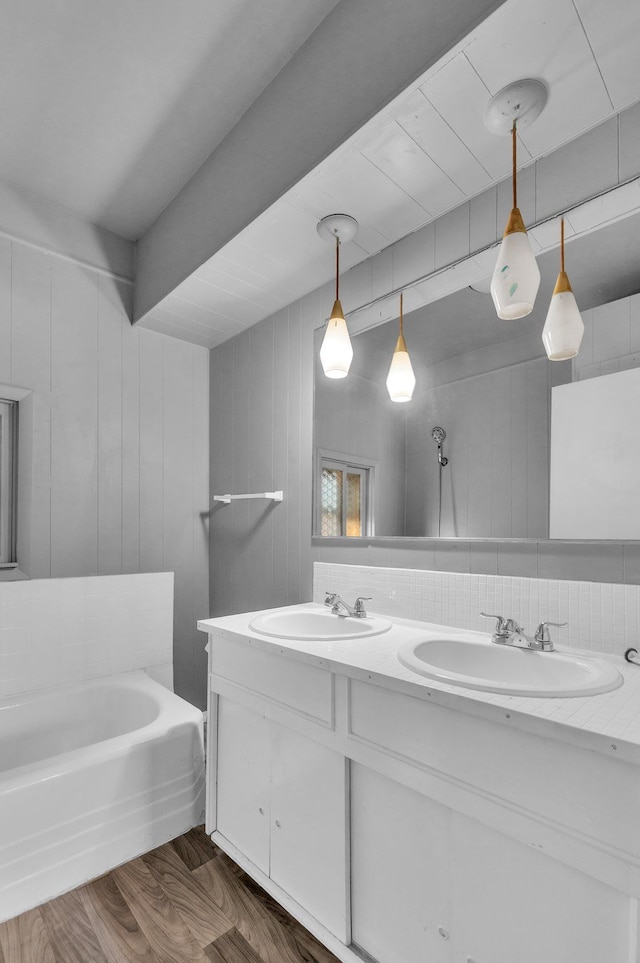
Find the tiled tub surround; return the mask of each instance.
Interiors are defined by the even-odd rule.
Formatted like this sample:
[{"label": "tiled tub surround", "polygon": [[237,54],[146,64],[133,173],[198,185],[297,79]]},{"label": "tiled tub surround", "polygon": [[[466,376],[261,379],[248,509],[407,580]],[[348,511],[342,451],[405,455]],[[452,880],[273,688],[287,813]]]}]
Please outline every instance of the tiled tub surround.
[{"label": "tiled tub surround", "polygon": [[326,591],[336,592],[349,601],[360,595],[372,598],[367,607],[374,613],[487,632],[492,631],[493,622],[480,616],[481,611],[513,618],[530,634],[541,621],[568,622],[567,628],[552,628],[552,637],[561,645],[622,656],[628,647],[640,647],[640,586],[593,582],[454,573],[437,571],[335,564],[315,562],[312,600],[323,603]]},{"label": "tiled tub surround", "polygon": [[58,685],[76,683],[137,669],[145,669],[160,682],[173,689],[173,600],[174,576],[171,572],[21,581],[0,583],[0,697]]}]

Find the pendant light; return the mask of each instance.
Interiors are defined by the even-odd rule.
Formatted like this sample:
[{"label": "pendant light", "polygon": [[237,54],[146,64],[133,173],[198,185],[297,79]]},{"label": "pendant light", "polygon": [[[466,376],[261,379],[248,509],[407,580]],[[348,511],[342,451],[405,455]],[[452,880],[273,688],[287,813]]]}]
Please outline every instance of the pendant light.
[{"label": "pendant light", "polygon": [[540,273],[530,245],[522,217],[517,205],[516,148],[516,122],[512,126],[513,184],[513,206],[507,222],[491,284],[491,293],[498,317],[502,319],[513,320],[527,316],[532,311],[540,281]]},{"label": "pendant light", "polygon": [[564,231],[564,218],[561,218],[561,268],[557,278],[542,334],[543,343],[549,360],[554,361],[569,360],[577,355],[584,333],[584,325],[565,268]]},{"label": "pendant light", "polygon": [[512,172],[513,206],[507,222],[491,284],[491,292],[498,317],[509,321],[527,316],[532,310],[540,282],[540,273],[530,245],[523,219],[517,204],[516,123],[526,126],[535,120],[544,107],[547,97],[546,87],[541,82],[533,80],[521,80],[504,88],[490,101],[485,116],[485,125],[495,133],[506,133],[510,128],[512,140]]},{"label": "pendant light", "polygon": [[401,292],[400,297],[399,334],[386,381],[387,388],[391,401],[399,403],[404,403],[411,400],[415,386],[416,380],[403,333],[403,296]]},{"label": "pendant light", "polygon": [[318,234],[326,240],[335,241],[336,264],[335,300],[327,324],[320,352],[320,358],[325,375],[330,378],[337,379],[346,377],[353,357],[353,351],[343,310],[339,297],[340,243],[354,238],[358,227],[357,221],[348,215],[334,214],[323,218],[317,225]]}]

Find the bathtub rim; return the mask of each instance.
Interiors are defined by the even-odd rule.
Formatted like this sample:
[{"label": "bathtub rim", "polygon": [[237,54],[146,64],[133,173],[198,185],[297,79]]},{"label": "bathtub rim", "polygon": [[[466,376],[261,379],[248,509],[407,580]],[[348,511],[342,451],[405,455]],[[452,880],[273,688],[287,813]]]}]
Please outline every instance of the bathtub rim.
[{"label": "bathtub rim", "polygon": [[181,725],[196,724],[203,742],[203,712],[154,679],[143,668],[62,686],[55,686],[10,696],[0,700],[0,708],[10,708],[37,702],[39,698],[56,693],[64,694],[79,690],[96,689],[111,684],[134,691],[142,691],[151,696],[158,705],[158,713],[149,723],[127,732],[18,766],[0,772],[0,793],[10,792],[25,785],[61,775],[79,767],[83,761],[95,762],[95,751],[99,748],[100,758],[112,758],[122,753],[126,748],[169,733],[174,728]]}]

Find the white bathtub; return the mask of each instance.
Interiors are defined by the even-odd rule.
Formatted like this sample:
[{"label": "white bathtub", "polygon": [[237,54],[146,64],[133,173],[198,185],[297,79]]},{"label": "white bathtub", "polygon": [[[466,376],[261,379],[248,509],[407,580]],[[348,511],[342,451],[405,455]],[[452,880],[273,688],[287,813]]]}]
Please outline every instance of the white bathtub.
[{"label": "white bathtub", "polygon": [[204,799],[204,765],[202,713],[147,676],[142,670],[82,684],[22,695],[0,701],[0,921],[6,920],[173,838],[203,821]]}]

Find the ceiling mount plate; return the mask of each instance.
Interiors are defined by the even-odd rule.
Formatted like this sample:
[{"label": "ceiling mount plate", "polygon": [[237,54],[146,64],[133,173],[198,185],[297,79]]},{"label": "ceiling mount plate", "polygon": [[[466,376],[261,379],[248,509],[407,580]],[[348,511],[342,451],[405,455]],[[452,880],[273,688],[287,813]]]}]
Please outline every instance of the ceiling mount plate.
[{"label": "ceiling mount plate", "polygon": [[545,107],[548,97],[548,91],[546,86],[543,82],[533,79],[522,79],[503,88],[491,98],[485,111],[484,120],[485,125],[490,132],[499,135],[508,135],[512,132],[513,123],[517,121],[517,129],[524,129],[535,121]]},{"label": "ceiling mount plate", "polygon": [[468,286],[472,291],[483,294],[489,294],[491,289],[492,277],[490,277],[477,281]]},{"label": "ceiling mount plate", "polygon": [[351,241],[356,235],[358,228],[358,223],[356,219],[349,215],[339,213],[326,216],[319,221],[317,225],[317,230],[320,237],[324,240],[334,242],[337,237],[342,244]]}]

